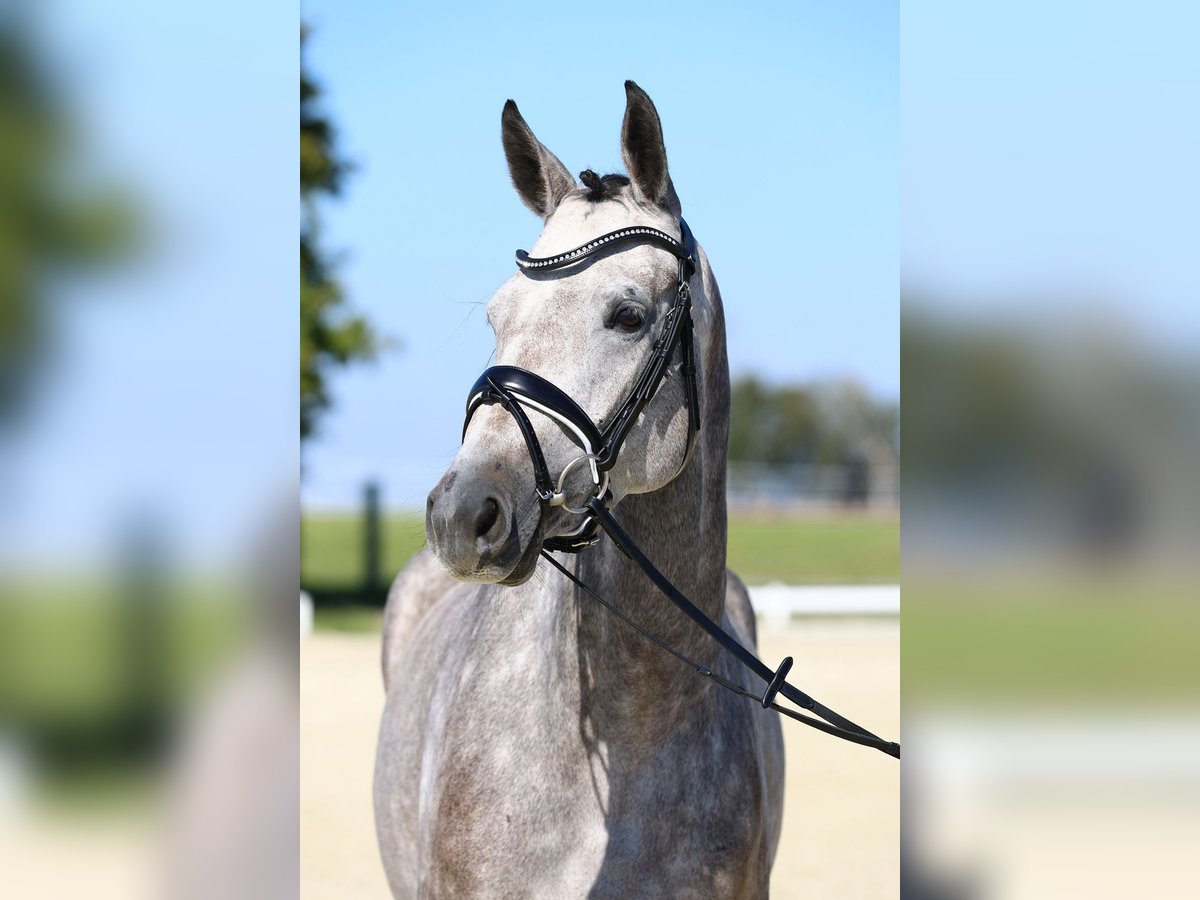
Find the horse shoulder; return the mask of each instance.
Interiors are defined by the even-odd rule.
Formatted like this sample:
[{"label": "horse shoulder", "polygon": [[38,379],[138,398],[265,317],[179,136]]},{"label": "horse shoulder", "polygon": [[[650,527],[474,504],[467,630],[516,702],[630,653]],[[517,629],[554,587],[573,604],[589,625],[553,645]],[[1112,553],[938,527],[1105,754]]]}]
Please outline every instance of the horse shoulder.
[{"label": "horse shoulder", "polygon": [[462,642],[468,640],[470,612],[480,593],[480,586],[446,579],[445,591],[433,592],[429,585],[409,596],[402,583],[409,574],[419,581],[421,562],[416,571],[402,573],[388,603],[397,602],[385,640],[385,681],[388,686],[377,742],[373,791],[377,838],[388,881],[395,897],[428,896],[429,823],[439,801],[439,759],[442,749],[455,744],[447,732],[455,720],[454,696],[458,683],[454,671],[441,665],[446,658],[466,658]]},{"label": "horse shoulder", "polygon": [[430,549],[426,547],[420,550],[398,574],[389,589],[383,617],[381,662],[385,691],[393,680],[391,674],[405,647],[428,612],[461,584],[447,574]]}]

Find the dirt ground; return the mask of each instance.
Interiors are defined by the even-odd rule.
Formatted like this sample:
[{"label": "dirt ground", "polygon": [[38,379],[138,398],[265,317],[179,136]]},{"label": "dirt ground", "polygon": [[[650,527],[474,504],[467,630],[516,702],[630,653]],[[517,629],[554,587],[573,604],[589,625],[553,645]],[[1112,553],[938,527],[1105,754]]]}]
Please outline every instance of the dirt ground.
[{"label": "dirt ground", "polygon": [[[378,637],[318,632],[303,642],[301,659],[302,767],[301,802],[301,884],[304,898],[387,898],[388,892],[374,837],[371,797],[374,748],[383,696],[378,661]],[[850,744],[786,720],[787,776],[783,833],[772,877],[772,896],[778,900],[836,897],[842,900],[889,898],[899,895],[899,837],[900,765],[877,751]],[[895,619],[838,621],[797,621],[785,627],[761,630],[761,656],[770,664],[789,654],[797,659],[790,680],[828,705],[883,736],[899,739],[899,624]]]}]

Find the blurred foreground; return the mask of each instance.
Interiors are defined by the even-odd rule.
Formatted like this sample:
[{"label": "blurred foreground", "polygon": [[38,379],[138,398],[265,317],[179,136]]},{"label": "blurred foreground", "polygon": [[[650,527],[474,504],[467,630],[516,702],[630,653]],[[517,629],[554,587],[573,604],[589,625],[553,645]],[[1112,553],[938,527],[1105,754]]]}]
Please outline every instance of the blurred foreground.
[{"label": "blurred foreground", "polygon": [[947,898],[1196,897],[1194,854],[1200,840],[1200,369],[1200,277],[1195,250],[1200,224],[1200,120],[1179,110],[1195,108],[1200,86],[1195,7],[1170,1],[1129,8],[1093,3],[978,5],[919,2],[905,5],[902,77],[905,294],[902,331],[905,454],[903,586],[906,896]]},{"label": "blurred foreground", "polygon": [[280,4],[208,3],[202,8],[61,1],[11,4],[0,9],[0,867],[3,897],[271,897],[298,892],[296,669],[296,154],[296,9]]},{"label": "blurred foreground", "polygon": [[909,455],[903,566],[905,679],[906,879],[915,897],[1190,896],[1192,853],[1200,840],[1200,570],[1195,550],[1200,544],[1200,385],[1193,359],[1181,359],[1087,314],[1031,323],[1014,316],[945,321],[913,304],[904,332],[905,391],[923,400],[905,405]]}]

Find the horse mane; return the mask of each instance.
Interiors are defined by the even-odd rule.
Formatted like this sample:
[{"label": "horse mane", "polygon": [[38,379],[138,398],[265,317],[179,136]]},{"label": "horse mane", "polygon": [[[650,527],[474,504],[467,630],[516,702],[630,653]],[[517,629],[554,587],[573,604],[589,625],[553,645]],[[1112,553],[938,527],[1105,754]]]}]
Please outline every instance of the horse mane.
[{"label": "horse mane", "polygon": [[627,186],[631,183],[628,176],[621,174],[608,174],[601,176],[589,168],[580,173],[580,180],[588,190],[585,198],[591,202],[600,202],[605,200],[618,198],[622,188]]}]

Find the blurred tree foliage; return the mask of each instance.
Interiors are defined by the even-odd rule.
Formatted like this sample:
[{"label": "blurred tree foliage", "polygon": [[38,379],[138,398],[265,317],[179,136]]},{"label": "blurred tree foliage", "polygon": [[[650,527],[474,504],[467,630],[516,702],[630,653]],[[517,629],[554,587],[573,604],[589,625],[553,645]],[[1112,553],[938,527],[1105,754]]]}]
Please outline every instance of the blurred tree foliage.
[{"label": "blurred tree foliage", "polygon": [[822,382],[805,385],[791,384],[773,387],[751,375],[740,378],[733,383],[729,451],[730,461],[784,465],[798,463],[836,465],[867,458],[878,459],[880,452],[898,458],[898,405],[875,401],[858,382],[846,380]]},{"label": "blurred tree foliage", "polygon": [[123,189],[95,182],[58,82],[43,60],[27,25],[13,12],[0,15],[0,430],[16,420],[31,398],[35,377],[51,355],[58,290],[71,279],[85,276],[127,255],[134,242],[134,206]]},{"label": "blurred tree foliage", "polygon": [[339,196],[350,167],[335,149],[335,129],[319,106],[320,89],[308,74],[303,56],[309,29],[301,25],[300,120],[300,187],[302,200],[300,242],[300,431],[302,440],[312,435],[319,417],[330,405],[328,378],[332,368],[373,357],[379,348],[379,342],[369,323],[362,316],[351,313],[345,308],[343,291],[333,275],[331,258],[319,245],[320,234],[317,207],[319,199]]}]

